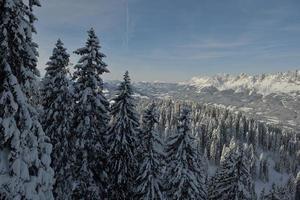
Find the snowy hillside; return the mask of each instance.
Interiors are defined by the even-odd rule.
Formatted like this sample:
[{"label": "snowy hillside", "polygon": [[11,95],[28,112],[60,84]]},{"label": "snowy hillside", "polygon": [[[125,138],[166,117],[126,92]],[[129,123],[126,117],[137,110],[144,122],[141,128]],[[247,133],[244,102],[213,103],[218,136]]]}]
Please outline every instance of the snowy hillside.
[{"label": "snowy hillside", "polygon": [[232,89],[237,92],[245,90],[254,91],[260,94],[267,95],[273,93],[289,93],[297,91],[300,91],[300,73],[297,69],[297,71],[291,72],[271,74],[253,75],[255,76],[245,74],[237,75],[238,76],[230,75],[222,75],[210,76],[212,77],[206,76],[194,77],[188,82],[183,84],[197,87],[200,90],[207,87],[214,87],[221,91],[224,90]]},{"label": "snowy hillside", "polygon": [[[300,131],[300,75],[299,71],[282,73],[251,76],[245,74],[237,76],[228,75],[194,78],[190,81],[185,83],[162,83],[138,82],[134,84],[136,95],[145,98],[149,97],[163,99],[168,98],[180,100],[187,100],[223,106],[235,111],[241,111],[250,116],[256,119],[286,127]],[[104,86],[110,91],[114,91],[118,83],[117,81],[110,82]],[[108,94],[109,96],[114,94]]]},{"label": "snowy hillside", "polygon": [[[243,74],[239,76],[230,75],[194,78],[186,83],[132,83],[131,73],[125,72],[121,81],[103,81],[102,75],[116,69],[106,64],[106,56],[102,51],[100,41],[94,28],[88,29],[85,43],[76,44],[79,34],[72,26],[72,32],[76,33],[76,41],[71,38],[73,34],[65,35],[67,41],[73,41],[72,50],[65,46],[62,40],[58,39],[46,64],[44,77],[39,78],[38,55],[43,52],[33,40],[32,33],[37,33],[33,23],[39,18],[34,14],[34,8],[41,6],[39,0],[0,0],[0,178],[0,200],[54,200],[58,199],[75,200],[97,200],[101,199],[124,200],[232,200],[300,200],[300,76],[299,71],[267,75],[251,76]],[[66,16],[65,11],[73,12],[69,6],[58,5]],[[68,72],[74,55],[77,61]],[[56,33],[45,34],[43,40],[50,41],[47,37]],[[68,22],[63,17],[57,17],[64,22]],[[49,17],[59,9],[51,11]],[[95,20],[89,19],[84,25]],[[129,9],[127,0],[127,19]],[[85,6],[76,6],[81,9]]]}]

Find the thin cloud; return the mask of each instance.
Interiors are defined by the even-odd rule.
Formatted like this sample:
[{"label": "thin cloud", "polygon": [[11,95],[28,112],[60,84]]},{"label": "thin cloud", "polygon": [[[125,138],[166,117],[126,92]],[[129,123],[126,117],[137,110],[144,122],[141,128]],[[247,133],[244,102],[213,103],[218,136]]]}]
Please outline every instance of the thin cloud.
[{"label": "thin cloud", "polygon": [[300,32],[300,24],[291,24],[293,25],[288,25],[282,28],[283,31],[292,32]]},{"label": "thin cloud", "polygon": [[178,46],[180,47],[185,48],[189,48],[206,49],[223,49],[234,48],[248,45],[252,42],[251,41],[250,39],[239,39],[235,41],[226,41],[210,39],[206,39],[208,40],[198,41],[193,41],[192,43],[181,45]]}]

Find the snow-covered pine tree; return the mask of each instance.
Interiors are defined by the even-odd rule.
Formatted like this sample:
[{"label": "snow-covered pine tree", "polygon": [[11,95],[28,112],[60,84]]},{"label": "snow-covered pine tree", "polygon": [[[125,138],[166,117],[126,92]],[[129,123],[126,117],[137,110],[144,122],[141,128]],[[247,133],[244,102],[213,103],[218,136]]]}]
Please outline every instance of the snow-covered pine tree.
[{"label": "snow-covered pine tree", "polygon": [[22,85],[22,89],[28,98],[29,102],[30,103],[35,106],[36,106],[39,100],[38,81],[36,76],[40,76],[39,70],[36,68],[37,64],[37,60],[38,52],[37,50],[38,46],[32,39],[32,34],[37,32],[34,26],[34,23],[37,19],[33,12],[33,8],[36,6],[41,6],[39,0],[27,0],[29,1],[24,1],[28,3],[25,8],[24,7],[27,16],[28,28],[25,29],[26,40],[25,49],[27,50],[27,54],[24,58],[24,66],[26,66],[26,69],[25,67],[21,67],[21,75],[23,76],[24,82],[20,84]]},{"label": "snow-covered pine tree", "polygon": [[41,103],[44,108],[44,109],[49,110],[51,106],[56,99],[61,96],[62,93],[67,92],[65,91],[69,89],[70,82],[67,77],[69,72],[68,71],[69,59],[70,55],[66,52],[66,49],[60,39],[58,39],[52,52],[50,59],[46,65],[49,66],[45,68],[46,72],[45,75],[42,80],[41,85],[40,91],[41,97]]},{"label": "snow-covered pine tree", "polygon": [[120,83],[118,90],[118,94],[113,99],[114,102],[111,107],[111,119],[107,136],[107,143],[109,147],[109,161],[108,159],[109,176],[111,181],[109,191],[109,198],[114,200],[133,199],[133,187],[135,176],[136,169],[137,165],[136,157],[137,143],[137,138],[139,123],[139,119],[137,113],[135,109],[136,106],[133,97],[133,90],[131,85],[128,71],[127,70],[124,76],[124,81]]},{"label": "snow-covered pine tree", "polygon": [[277,159],[278,159],[275,163],[274,169],[279,172],[281,173],[286,172],[290,172],[291,167],[290,166],[290,160],[288,155],[287,150],[286,150],[284,145],[281,145],[279,149],[279,154]]},{"label": "snow-covered pine tree", "polygon": [[88,30],[88,38],[85,47],[76,50],[75,53],[81,56],[75,68],[74,77],[75,83],[74,83],[76,103],[74,114],[74,122],[76,161],[74,174],[76,181],[76,185],[74,189],[72,197],[76,199],[101,199],[105,198],[107,190],[107,183],[106,162],[107,154],[105,140],[104,136],[106,132],[109,119],[109,103],[103,93],[103,82],[101,78],[101,74],[109,72],[107,66],[103,61],[105,55],[100,52],[100,48],[99,41],[93,29]]},{"label": "snow-covered pine tree", "polygon": [[199,171],[199,166],[197,158],[197,151],[196,146],[195,139],[190,132],[190,125],[189,108],[185,107],[181,109],[178,119],[177,131],[172,136],[171,134],[168,138],[166,150],[167,162],[166,186],[166,194],[169,199],[187,200],[190,199],[206,199],[206,193],[205,188],[199,180],[200,180],[199,176],[203,176],[200,169]]},{"label": "snow-covered pine tree", "polygon": [[39,5],[37,1],[29,1],[30,5],[22,0],[5,0],[0,2],[0,87],[0,178],[0,198],[5,199],[53,199],[52,190],[54,172],[50,166],[51,160],[50,156],[52,148],[49,138],[44,133],[41,125],[38,120],[37,112],[31,103],[31,99],[35,99],[31,91],[37,91],[36,76],[38,73],[36,66],[36,45],[32,42],[31,33],[34,29],[33,25],[34,17],[32,10],[33,6]]},{"label": "snow-covered pine tree", "polygon": [[136,182],[135,199],[152,200],[161,200],[165,199],[163,194],[163,190],[161,178],[162,176],[161,172],[162,162],[164,158],[162,137],[155,128],[155,124],[158,123],[158,117],[155,104],[151,103],[146,109],[143,114],[141,132],[141,141],[140,139],[141,150],[140,154],[143,156],[140,164],[139,165],[138,174]]},{"label": "snow-covered pine tree", "polygon": [[243,155],[243,149],[239,146],[233,140],[230,142],[230,146],[225,149],[221,159],[221,164],[215,175],[212,179],[209,189],[209,198],[207,199],[214,200],[229,200],[227,199],[250,200],[255,199],[255,194],[254,187],[248,167],[246,164],[245,159]]},{"label": "snow-covered pine tree", "polygon": [[295,180],[295,190],[296,188],[295,196],[295,200],[299,200],[300,198],[300,173],[299,171]]},{"label": "snow-covered pine tree", "polygon": [[294,200],[294,195],[289,192],[287,187],[288,186],[285,185],[277,187],[277,192],[280,197],[280,200]]},{"label": "snow-covered pine tree", "polygon": [[268,192],[270,193],[265,194],[261,194],[260,199],[261,200],[288,200],[286,199],[282,199],[281,195],[279,194],[278,189],[275,184],[272,184],[272,189]]},{"label": "snow-covered pine tree", "polygon": [[259,200],[264,200],[265,193],[265,189],[264,187],[261,191],[259,196]]},{"label": "snow-covered pine tree", "polygon": [[53,193],[56,199],[69,199],[71,194],[72,185],[71,172],[70,167],[72,163],[72,152],[73,146],[71,142],[74,103],[75,103],[73,96],[70,90],[70,80],[67,78],[68,74],[69,55],[66,51],[61,40],[58,40],[48,63],[47,64],[45,76],[42,81],[41,92],[41,103],[43,107],[42,123],[45,133],[51,139],[53,146],[53,150],[51,155],[52,161],[52,167],[55,172],[55,181]]},{"label": "snow-covered pine tree", "polygon": [[295,180],[296,180],[294,176],[292,175],[291,174],[287,181],[285,187],[287,192],[286,192],[289,196],[291,200],[294,200],[295,198],[296,187]]},{"label": "snow-covered pine tree", "polygon": [[250,173],[253,179],[255,179],[257,175],[256,157],[254,150],[254,148],[252,144],[248,145],[247,144],[245,151],[245,155],[247,159],[248,164],[250,171]]},{"label": "snow-covered pine tree", "polygon": [[207,199],[208,183],[208,171],[209,163],[207,155],[207,152],[205,148],[203,153],[202,150],[200,142],[198,140],[197,149],[197,157],[198,171],[199,175],[197,177],[199,182],[202,187],[202,191],[203,197],[206,197]]},{"label": "snow-covered pine tree", "polygon": [[259,159],[259,175],[258,175],[260,180],[262,180],[264,182],[268,182],[269,180],[269,166],[268,159],[262,152]]},{"label": "snow-covered pine tree", "polygon": [[214,162],[213,163],[218,165],[220,160],[222,147],[223,145],[220,140],[221,140],[221,133],[220,126],[218,126],[217,129],[214,130],[212,134],[211,142],[210,147],[210,160]]}]

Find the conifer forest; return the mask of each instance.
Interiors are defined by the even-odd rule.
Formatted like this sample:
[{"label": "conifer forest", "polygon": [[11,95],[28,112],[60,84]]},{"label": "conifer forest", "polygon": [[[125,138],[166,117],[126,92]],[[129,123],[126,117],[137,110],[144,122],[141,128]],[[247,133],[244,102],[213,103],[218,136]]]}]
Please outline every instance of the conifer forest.
[{"label": "conifer forest", "polygon": [[[300,200],[300,125],[297,113],[300,115],[300,75],[299,71],[277,74],[275,79],[279,82],[280,77],[299,89],[293,92],[295,100],[285,100],[295,107],[291,110],[295,112],[294,123],[272,123],[256,113],[264,112],[266,102],[270,101],[270,110],[274,110],[276,98],[286,98],[286,93],[270,96],[259,103],[252,104],[252,112],[230,106],[230,102],[238,104],[244,96],[232,88],[220,89],[230,82],[248,79],[244,74],[235,79],[228,76],[215,78],[223,84],[196,87],[205,80],[200,78],[189,84],[147,83],[135,80],[135,68],[124,70],[118,81],[107,80],[104,76],[114,73],[114,67],[107,62],[110,55],[102,49],[102,38],[96,28],[89,27],[85,32],[79,32],[82,39],[76,49],[69,48],[64,42],[65,37],[52,41],[51,50],[43,74],[40,73],[39,52],[40,45],[36,43],[35,37],[40,34],[35,25],[39,17],[36,13],[40,6],[47,5],[47,1],[31,0],[0,0],[0,200],[195,200]],[[264,74],[253,78],[262,85],[272,75]],[[246,98],[265,98],[258,93],[262,86],[253,93]],[[223,105],[216,101],[224,97],[229,103]],[[74,56],[77,60],[72,64]],[[283,115],[283,110],[277,112]]]}]

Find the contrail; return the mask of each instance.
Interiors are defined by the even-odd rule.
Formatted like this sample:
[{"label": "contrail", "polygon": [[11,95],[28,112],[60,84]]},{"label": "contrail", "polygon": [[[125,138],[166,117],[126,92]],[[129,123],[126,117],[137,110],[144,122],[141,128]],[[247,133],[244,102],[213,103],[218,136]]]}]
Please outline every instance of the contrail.
[{"label": "contrail", "polygon": [[126,47],[128,50],[129,38],[129,5],[127,4],[129,4],[128,0],[125,0],[126,2],[125,1],[126,5]]}]

